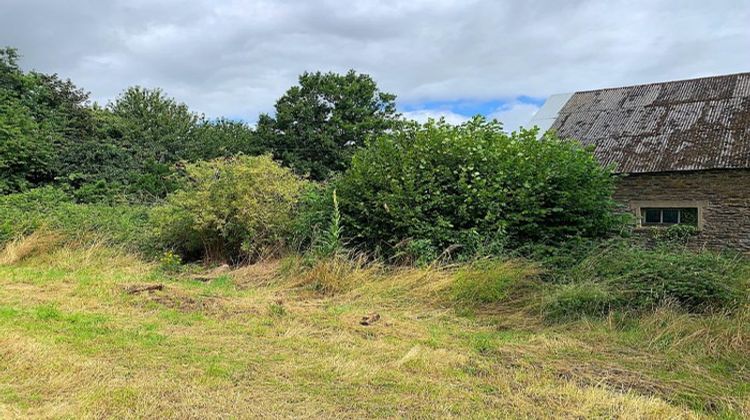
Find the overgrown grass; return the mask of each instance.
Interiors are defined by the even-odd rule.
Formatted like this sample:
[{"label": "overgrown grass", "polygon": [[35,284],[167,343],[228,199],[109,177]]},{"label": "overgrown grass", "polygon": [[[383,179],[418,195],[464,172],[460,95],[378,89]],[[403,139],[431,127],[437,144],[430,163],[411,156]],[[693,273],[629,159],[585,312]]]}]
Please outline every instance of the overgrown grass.
[{"label": "overgrown grass", "polygon": [[584,315],[604,315],[611,310],[644,311],[668,304],[676,305],[687,311],[694,312],[733,311],[747,303],[750,283],[750,264],[746,258],[738,255],[706,251],[697,252],[679,248],[664,248],[648,249],[622,242],[613,242],[592,249],[576,263],[558,270],[554,278],[557,285],[548,287],[546,311],[553,318],[566,318]]},{"label": "overgrown grass", "polygon": [[[100,244],[93,247],[55,247],[0,266],[0,417],[228,417],[267,416],[344,417],[608,417],[685,418],[709,416],[742,418],[750,415],[750,309],[744,304],[729,312],[693,314],[672,305],[634,313],[616,311],[551,323],[539,309],[546,289],[537,266],[520,260],[484,260],[464,267],[388,267],[340,257],[309,262],[297,257],[230,269],[166,271],[121,251]],[[163,290],[128,293],[128,287],[162,283]],[[377,321],[361,326],[362,317]]]}]

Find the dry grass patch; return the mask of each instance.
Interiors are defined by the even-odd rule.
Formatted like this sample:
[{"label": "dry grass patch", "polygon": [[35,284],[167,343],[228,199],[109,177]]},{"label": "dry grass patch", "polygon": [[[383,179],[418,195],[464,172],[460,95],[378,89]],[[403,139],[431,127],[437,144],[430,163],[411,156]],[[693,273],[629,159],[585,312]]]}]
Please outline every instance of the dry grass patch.
[{"label": "dry grass patch", "polygon": [[44,230],[38,230],[30,235],[15,239],[5,244],[0,253],[0,265],[7,265],[20,262],[27,258],[49,252],[61,244],[63,239],[62,235],[57,233]]},{"label": "dry grass patch", "polygon": [[[254,266],[200,273],[207,281],[169,275],[130,256],[103,248],[85,250],[60,249],[0,268],[0,414],[12,417],[173,418],[240,417],[555,417],[688,418],[722,414],[740,416],[747,414],[747,393],[725,374],[701,366],[698,378],[710,388],[683,378],[670,377],[654,367],[665,366],[680,374],[694,374],[691,367],[730,356],[740,365],[748,359],[736,354],[745,348],[745,331],[732,324],[736,319],[682,318],[676,315],[655,314],[660,320],[644,318],[638,334],[614,321],[583,321],[574,324],[546,325],[540,319],[515,326],[513,320],[534,317],[510,299],[510,310],[480,305],[472,312],[458,316],[453,295],[456,279],[468,269],[458,267],[392,268],[341,259],[309,263],[299,260],[266,261]],[[163,289],[126,294],[127,286],[159,283]],[[673,360],[675,347],[689,356],[687,361]],[[377,313],[379,320],[362,326],[361,318]],[[697,404],[685,397],[692,392]]]}]

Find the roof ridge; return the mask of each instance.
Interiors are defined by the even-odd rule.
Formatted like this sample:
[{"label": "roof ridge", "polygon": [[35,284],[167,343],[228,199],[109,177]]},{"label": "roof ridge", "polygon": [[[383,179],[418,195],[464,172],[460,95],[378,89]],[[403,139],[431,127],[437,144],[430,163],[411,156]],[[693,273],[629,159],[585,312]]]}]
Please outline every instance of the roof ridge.
[{"label": "roof ridge", "polygon": [[658,82],[653,82],[629,85],[624,86],[608,87],[596,89],[591,89],[576,91],[575,94],[622,89],[629,89],[657,85],[665,85],[710,79],[714,79],[735,77],[742,76],[750,76],[750,72],[739,72],[737,73],[733,73],[720,75],[706,76]]}]

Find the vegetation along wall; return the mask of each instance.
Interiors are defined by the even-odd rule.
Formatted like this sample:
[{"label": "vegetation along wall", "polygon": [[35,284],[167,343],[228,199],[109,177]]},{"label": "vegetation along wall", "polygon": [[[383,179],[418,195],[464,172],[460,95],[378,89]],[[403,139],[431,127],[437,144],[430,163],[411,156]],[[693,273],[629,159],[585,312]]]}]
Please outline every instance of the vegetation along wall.
[{"label": "vegetation along wall", "polygon": [[699,231],[690,240],[689,244],[694,247],[704,247],[714,249],[732,249],[741,251],[746,253],[750,252],[750,170],[741,169],[733,170],[720,170],[634,174],[626,176],[621,179],[614,195],[615,200],[627,205],[639,219],[640,233],[655,229],[646,224],[642,218],[644,209],[651,208],[697,208],[698,218],[696,225]]}]

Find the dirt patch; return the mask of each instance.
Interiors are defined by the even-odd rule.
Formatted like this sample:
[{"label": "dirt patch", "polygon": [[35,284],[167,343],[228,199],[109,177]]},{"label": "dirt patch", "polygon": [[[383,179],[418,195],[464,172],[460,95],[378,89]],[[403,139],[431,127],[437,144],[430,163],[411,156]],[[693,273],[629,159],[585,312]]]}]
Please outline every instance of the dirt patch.
[{"label": "dirt patch", "polygon": [[136,294],[144,292],[148,292],[157,291],[163,290],[164,286],[163,284],[145,284],[141,285],[132,285],[125,288],[125,292],[129,294]]},{"label": "dirt patch", "polygon": [[200,312],[208,314],[224,313],[224,306],[222,301],[219,297],[198,296],[194,296],[179,289],[160,285],[136,285],[126,288],[125,292],[139,297],[136,304],[140,306],[144,306],[148,303],[155,303],[168,308],[177,310],[181,312]]}]

